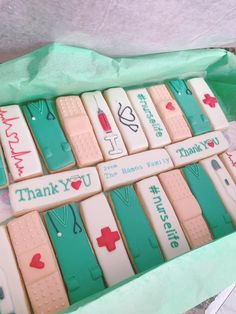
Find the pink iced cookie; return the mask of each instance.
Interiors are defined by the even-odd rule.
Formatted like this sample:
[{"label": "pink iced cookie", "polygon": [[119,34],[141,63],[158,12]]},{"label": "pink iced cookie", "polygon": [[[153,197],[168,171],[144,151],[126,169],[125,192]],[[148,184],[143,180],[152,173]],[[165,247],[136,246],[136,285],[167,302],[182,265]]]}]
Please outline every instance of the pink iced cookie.
[{"label": "pink iced cookie", "polygon": [[33,308],[34,313],[39,314],[43,313],[52,314],[59,312],[69,306],[68,300],[63,282],[51,244],[39,214],[36,212],[32,212],[14,220],[8,224],[8,229],[13,247],[16,255],[18,264]]}]

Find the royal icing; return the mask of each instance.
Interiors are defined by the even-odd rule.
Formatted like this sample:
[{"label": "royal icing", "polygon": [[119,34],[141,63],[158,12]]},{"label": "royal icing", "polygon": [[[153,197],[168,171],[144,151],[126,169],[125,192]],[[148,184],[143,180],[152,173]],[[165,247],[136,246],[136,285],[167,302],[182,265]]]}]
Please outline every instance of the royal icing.
[{"label": "royal icing", "polygon": [[228,151],[220,155],[220,157],[225,166],[230,174],[236,185],[236,150],[234,151]]}]

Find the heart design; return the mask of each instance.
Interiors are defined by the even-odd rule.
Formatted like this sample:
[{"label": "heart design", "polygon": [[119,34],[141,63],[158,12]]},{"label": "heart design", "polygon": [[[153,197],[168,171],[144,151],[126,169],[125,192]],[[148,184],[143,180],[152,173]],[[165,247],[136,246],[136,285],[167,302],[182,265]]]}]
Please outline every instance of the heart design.
[{"label": "heart design", "polygon": [[43,269],[45,267],[45,263],[40,260],[41,259],[41,255],[40,253],[36,253],[32,258],[31,262],[30,263],[30,267],[36,268],[39,269]]},{"label": "heart design", "polygon": [[79,190],[80,187],[82,183],[82,181],[80,178],[79,180],[71,182],[71,185],[73,189],[78,190]]},{"label": "heart design", "polygon": [[215,145],[213,140],[209,140],[207,143],[209,147],[213,148],[214,146]]},{"label": "heart design", "polygon": [[132,108],[128,106],[126,106],[123,108],[122,109],[122,105],[123,104],[119,103],[119,107],[118,114],[121,118],[122,119],[126,120],[127,121],[131,122],[135,121],[135,117],[133,113]]},{"label": "heart design", "polygon": [[175,108],[171,102],[168,102],[166,105],[166,109],[168,110],[175,111]]}]

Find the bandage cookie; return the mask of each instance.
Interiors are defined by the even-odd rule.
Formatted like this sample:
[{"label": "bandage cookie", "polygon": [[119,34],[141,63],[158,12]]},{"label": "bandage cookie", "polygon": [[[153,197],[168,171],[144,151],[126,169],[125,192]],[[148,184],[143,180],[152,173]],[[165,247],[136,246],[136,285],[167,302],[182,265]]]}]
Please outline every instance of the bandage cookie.
[{"label": "bandage cookie", "polygon": [[117,225],[113,216],[112,211],[104,194],[101,193],[85,200],[80,203],[80,212],[87,232],[100,265],[103,271],[105,280],[108,286],[111,286],[134,275],[134,272],[132,267]]},{"label": "bandage cookie", "polygon": [[23,111],[26,118],[28,124],[32,132],[40,151],[49,172],[51,173],[60,171],[64,169],[68,169],[74,167],[75,161],[71,149],[71,147],[66,138],[60,125],[54,109],[53,101],[45,100],[40,100],[35,102],[29,103],[23,107]]},{"label": "bandage cookie", "polygon": [[7,171],[4,159],[4,156],[0,145],[0,189],[4,189],[9,183]]},{"label": "bandage cookie", "polygon": [[204,158],[223,152],[227,149],[229,145],[226,139],[220,131],[216,131],[208,133],[188,139],[181,142],[172,144],[166,147],[166,151],[167,150],[175,166],[179,167],[196,162]]},{"label": "bandage cookie", "polygon": [[0,281],[0,314],[9,314],[13,313],[18,314],[29,314],[31,313],[23,283],[20,277],[14,255],[9,238],[7,232],[6,227],[0,226]]},{"label": "bandage cookie", "polygon": [[227,150],[232,151],[236,150],[236,121],[233,121],[229,123],[229,127],[225,130],[223,132],[224,136],[225,136],[229,143],[229,149]]},{"label": "bandage cookie", "polygon": [[149,94],[150,94],[153,101],[157,110],[161,117],[166,127],[171,138],[172,142],[177,142],[185,139],[191,137],[191,132],[189,127],[179,106],[176,101],[172,97],[165,84],[158,85],[152,86],[148,89]]},{"label": "bandage cookie", "polygon": [[118,224],[119,225],[129,252],[133,266],[138,273],[145,271],[155,266],[161,265],[164,261],[158,242],[141,205],[139,201],[132,185],[130,185],[111,191],[109,195],[109,200]]},{"label": "bandage cookie", "polygon": [[148,148],[148,143],[145,135],[143,131],[138,117],[132,105],[129,100],[125,91],[121,88],[112,88],[107,90],[103,93],[112,113],[118,127],[122,135],[125,144],[130,155],[131,154],[143,151]]},{"label": "bandage cookie", "polygon": [[69,306],[65,289],[52,247],[44,226],[38,212],[31,212],[8,223],[8,229],[19,267],[24,281],[32,307],[35,314],[39,314],[43,313],[52,314],[57,313]]},{"label": "bandage cookie", "polygon": [[124,185],[128,185],[138,181],[147,177],[173,168],[173,164],[166,150],[162,149],[156,149],[124,157],[116,160],[100,163],[97,167],[104,191],[107,191]]},{"label": "bandage cookie", "polygon": [[127,155],[127,151],[120,133],[115,122],[110,110],[105,100],[100,91],[81,94],[81,98],[85,108],[92,124],[99,144],[103,154],[105,160],[109,160],[121,157]]},{"label": "bandage cookie", "polygon": [[220,157],[226,168],[230,174],[236,185],[236,150],[233,151],[228,151],[220,155]]},{"label": "bandage cookie", "polygon": [[0,135],[1,141],[8,166],[14,181],[19,181],[31,177],[37,176],[42,174],[42,169],[40,160],[32,137],[26,122],[22,113],[19,106],[15,105],[0,107]]},{"label": "bandage cookie", "polygon": [[223,111],[220,106],[217,99],[213,93],[208,85],[203,78],[194,78],[187,81],[187,85],[188,85],[192,93],[197,100],[201,108],[208,118],[210,123],[211,123],[213,130],[221,130],[226,129],[229,125],[229,123],[226,118]]},{"label": "bandage cookie", "polygon": [[186,117],[194,135],[199,135],[208,132],[212,130],[212,128],[207,117],[200,107],[193,95],[191,91],[184,80],[172,80],[167,82],[167,86],[177,101],[181,109],[184,113]]},{"label": "bandage cookie", "polygon": [[68,204],[63,206],[62,206],[46,212],[45,216],[44,216],[49,234],[58,260],[71,305],[72,304],[106,288],[105,287],[102,272],[90,245],[78,210],[75,204]]},{"label": "bandage cookie", "polygon": [[15,183],[9,186],[9,193],[12,207],[15,216],[21,215],[28,211],[35,210],[41,211],[72,202],[76,202],[86,198],[101,191],[101,187],[99,177],[95,167],[88,167],[59,173],[55,174],[47,175],[41,177],[28,180],[21,182]]},{"label": "bandage cookie", "polygon": [[210,229],[214,239],[217,239],[233,232],[234,228],[232,225],[231,219],[226,210],[210,179],[200,164],[194,164],[186,166],[182,169],[185,178],[193,194],[197,200],[202,210],[203,215]]},{"label": "bandage cookie", "polygon": [[58,113],[65,132],[68,140],[70,143],[76,160],[79,167],[91,166],[99,162],[103,161],[103,157],[96,138],[91,124],[81,101],[79,96],[69,96],[65,97],[60,97],[56,99],[56,104]]},{"label": "bandage cookie", "polygon": [[157,112],[150,96],[145,88],[141,88],[143,89],[128,90],[127,93],[133,107],[139,117],[142,126],[148,140],[150,148],[156,148],[163,147],[171,142],[169,135],[158,113]]},{"label": "bandage cookie", "polygon": [[236,227],[236,186],[224,165],[217,155],[209,158],[200,161],[200,163],[207,173],[211,180],[227,211],[230,216],[235,227]]},{"label": "bandage cookie", "polygon": [[138,182],[134,185],[138,196],[149,220],[156,235],[162,250],[164,256],[166,260],[168,260],[180,255],[190,250],[189,246],[182,229],[171,204],[170,203],[156,175]]},{"label": "bandage cookie", "polygon": [[161,174],[160,173],[159,178],[161,183],[174,209],[189,243],[191,248],[196,248],[212,241],[212,237],[209,229],[202,215],[202,211],[198,203],[191,192],[180,170],[177,169]]}]

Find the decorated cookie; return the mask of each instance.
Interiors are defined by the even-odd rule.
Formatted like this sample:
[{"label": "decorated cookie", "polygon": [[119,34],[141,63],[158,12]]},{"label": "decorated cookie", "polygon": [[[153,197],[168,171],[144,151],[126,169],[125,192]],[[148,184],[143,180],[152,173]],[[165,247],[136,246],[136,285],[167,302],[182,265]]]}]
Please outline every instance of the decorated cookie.
[{"label": "decorated cookie", "polygon": [[52,247],[44,226],[38,212],[33,212],[27,214],[12,221],[8,225],[8,229],[12,244],[17,260],[28,294],[34,313],[37,314],[45,313],[52,314],[59,312],[69,306],[65,289]]},{"label": "decorated cookie", "polygon": [[41,100],[27,104],[23,107],[23,111],[29,126],[33,134],[49,172],[56,172],[73,167],[75,163],[70,144],[67,141],[60,125],[57,117],[55,113],[53,102],[48,100]]},{"label": "decorated cookie", "polygon": [[135,188],[142,205],[149,220],[155,233],[161,247],[165,259],[169,260],[190,250],[189,246],[182,229],[177,218],[172,206],[167,197],[156,175],[135,183]]},{"label": "decorated cookie", "polygon": [[200,107],[198,103],[194,97],[191,91],[184,80],[172,80],[167,82],[167,86],[173,95],[176,99],[180,107],[184,113],[186,117],[194,135],[199,135],[208,132],[212,130],[211,126],[207,117]]},{"label": "decorated cookie", "polygon": [[69,96],[65,97],[60,97],[56,99],[57,110],[62,124],[64,128],[67,137],[70,143],[76,159],[78,166],[81,167],[90,166],[98,163],[99,162],[103,161],[103,157],[97,141],[91,124],[81,101],[79,96]]},{"label": "decorated cookie", "polygon": [[132,185],[130,185],[111,191],[110,194],[110,202],[114,213],[119,224],[127,246],[127,248],[130,253],[131,259],[136,272],[143,272],[155,266],[162,264],[164,260],[155,235],[149,223]]},{"label": "decorated cookie", "polygon": [[111,286],[134,275],[134,271],[133,270],[121,236],[117,225],[113,216],[112,211],[104,194],[101,193],[81,202],[80,207],[80,211],[87,232],[104,275],[105,280],[108,286]]},{"label": "decorated cookie", "polygon": [[187,81],[187,84],[192,92],[192,93],[197,100],[203,112],[205,113],[208,118],[210,123],[211,123],[213,130],[219,130],[226,129],[229,125],[229,123],[226,118],[219,104],[217,99],[203,78],[194,78]]},{"label": "decorated cookie", "polygon": [[156,148],[163,147],[171,142],[169,135],[158,113],[157,112],[150,96],[145,88],[141,89],[129,90],[128,89],[127,94],[132,104],[134,109],[139,117],[140,121],[149,143],[149,148]]},{"label": "decorated cookie", "polygon": [[0,145],[0,190],[5,188],[9,183],[7,171],[4,159],[4,156]]},{"label": "decorated cookie", "polygon": [[4,226],[0,226],[0,280],[0,314],[9,314],[13,313],[18,314],[29,314],[31,313],[26,294],[24,287],[19,274],[15,258],[7,232],[6,228]]},{"label": "decorated cookie", "polygon": [[231,219],[226,210],[212,183],[210,179],[200,164],[195,163],[184,167],[183,172],[185,178],[193,194],[197,200],[202,210],[203,215],[211,231],[213,238],[217,239],[230,233],[234,231],[232,224]]},{"label": "decorated cookie", "polygon": [[156,149],[152,150],[135,154],[131,156],[127,156],[116,160],[100,163],[97,167],[100,177],[104,191],[107,191],[124,185],[128,185],[145,178],[173,168],[172,162],[166,150],[162,149]]},{"label": "decorated cookie", "polygon": [[213,240],[209,229],[202,215],[202,211],[198,203],[189,188],[181,173],[181,171],[177,169],[170,171],[159,175],[160,181],[174,209],[189,243],[191,248],[196,248],[205,244]]},{"label": "decorated cookie", "polygon": [[3,189],[1,190],[0,191],[0,223],[4,221],[13,216],[13,212],[10,205],[10,202],[8,189]]},{"label": "decorated cookie", "polygon": [[228,151],[220,155],[220,157],[226,168],[230,174],[236,185],[236,150],[233,151]]},{"label": "decorated cookie", "polygon": [[38,178],[27,180],[10,185],[9,190],[12,208],[16,216],[21,215],[28,211],[35,210],[42,211],[71,202],[79,201],[88,197],[101,191],[101,187],[97,171],[95,167],[89,167],[87,168],[77,169],[55,174],[47,175]]},{"label": "decorated cookie", "polygon": [[109,160],[121,157],[127,155],[127,151],[120,133],[115,122],[111,112],[107,104],[100,91],[85,93],[81,96],[85,108],[92,124],[99,144],[103,154],[105,160]]},{"label": "decorated cookie", "polygon": [[68,296],[71,304],[89,296],[104,289],[105,287],[101,270],[92,249],[87,237],[78,209],[75,204],[68,204],[49,211],[44,215],[45,219],[50,238],[51,238],[57,258],[67,290]]},{"label": "decorated cookie", "polygon": [[148,147],[148,143],[145,135],[143,131],[138,117],[132,105],[129,100],[125,91],[121,88],[112,88],[104,91],[104,96],[109,106],[118,127],[121,133],[129,154],[131,154],[146,150]]},{"label": "decorated cookie", "polygon": [[229,146],[228,151],[232,151],[236,150],[236,121],[233,121],[229,123],[229,127],[225,130],[223,132],[224,136],[225,136],[229,143]]},{"label": "decorated cookie", "polygon": [[214,156],[200,161],[201,166],[204,168],[211,180],[227,211],[231,217],[234,225],[236,228],[236,186],[233,180],[222,162],[218,156]]},{"label": "decorated cookie", "polygon": [[191,133],[190,129],[180,108],[176,101],[172,97],[172,96],[165,85],[162,84],[160,85],[151,86],[148,90],[154,103],[156,108],[162,119],[166,127],[171,138],[172,142],[177,142],[185,139],[191,137]]},{"label": "decorated cookie", "polygon": [[167,150],[175,166],[179,167],[196,162],[204,158],[206,158],[215,154],[218,154],[225,151],[229,146],[228,142],[220,131],[216,131],[208,133],[188,139],[181,142],[172,144],[166,147],[166,151]]},{"label": "decorated cookie", "polygon": [[21,111],[19,106],[15,105],[10,105],[12,106],[0,107],[0,135],[1,141],[8,166],[14,181],[19,181],[31,177],[37,176],[42,174],[42,169],[40,160],[33,139],[29,130],[27,124]]}]

